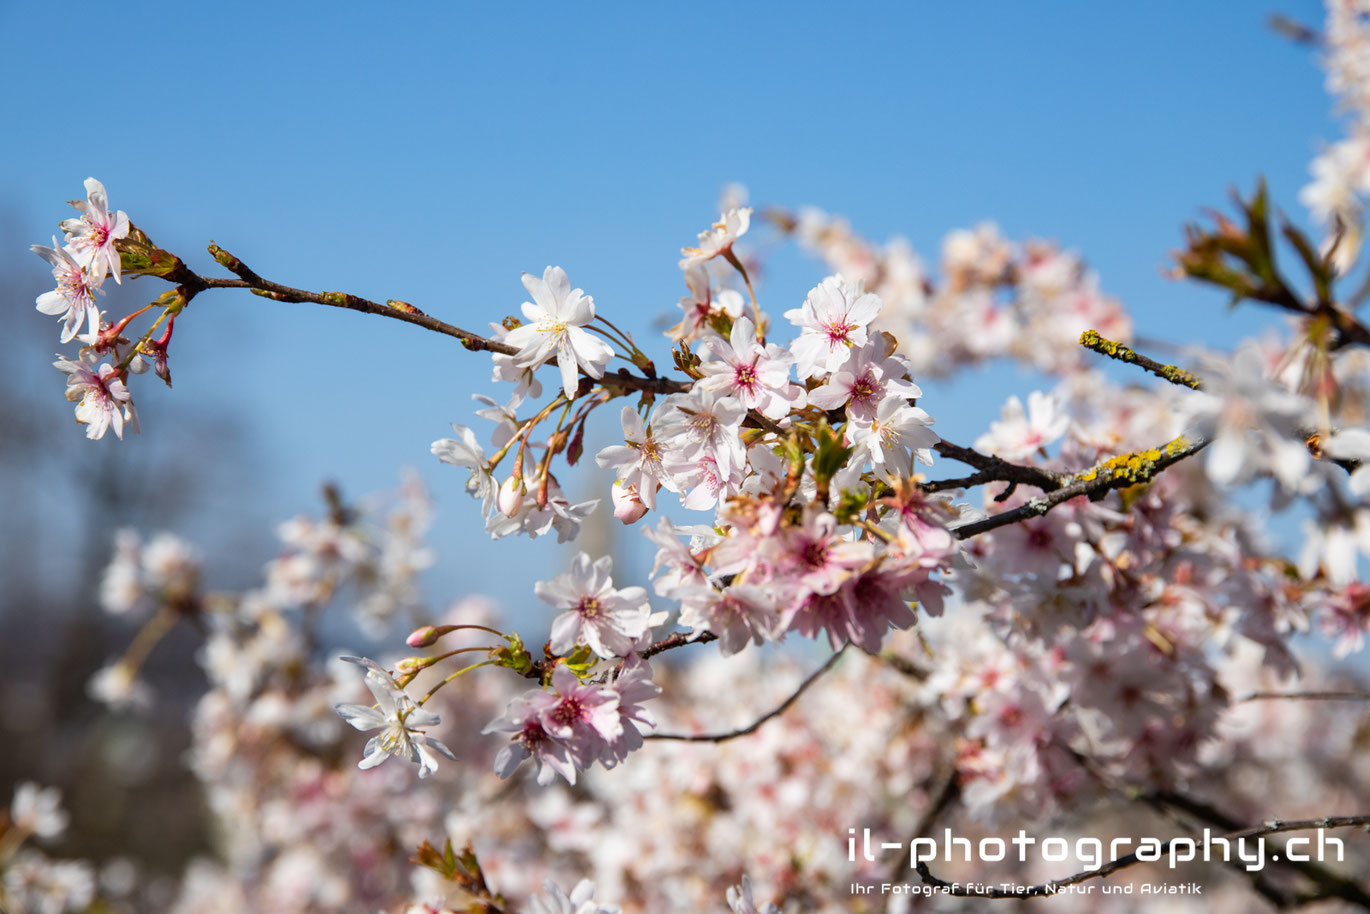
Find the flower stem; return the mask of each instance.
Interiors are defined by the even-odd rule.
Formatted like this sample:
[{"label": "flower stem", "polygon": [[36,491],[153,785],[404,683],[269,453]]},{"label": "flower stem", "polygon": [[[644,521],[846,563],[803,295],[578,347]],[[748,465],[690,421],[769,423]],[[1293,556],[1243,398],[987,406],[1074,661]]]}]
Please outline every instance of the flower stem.
[{"label": "flower stem", "polygon": [[483,666],[493,665],[497,662],[493,660],[488,660],[466,667],[451,674],[436,685],[431,689],[421,698],[415,703],[421,707],[435,694],[444,686],[451,682],[465,673]]}]

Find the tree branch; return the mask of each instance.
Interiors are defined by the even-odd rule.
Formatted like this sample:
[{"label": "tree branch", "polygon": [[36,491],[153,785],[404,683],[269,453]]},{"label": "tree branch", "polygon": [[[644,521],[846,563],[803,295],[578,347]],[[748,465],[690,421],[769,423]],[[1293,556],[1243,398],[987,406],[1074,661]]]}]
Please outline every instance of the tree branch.
[{"label": "tree branch", "polygon": [[943,456],[974,467],[983,472],[959,479],[934,481],[923,485],[924,491],[938,491],[951,488],[960,488],[992,481],[1010,482],[1010,493],[1015,485],[1022,483],[1049,492],[1059,489],[1063,483],[1060,475],[1035,467],[1015,464],[994,456],[983,454],[971,448],[960,446],[944,439],[933,446],[934,450]]},{"label": "tree branch", "polygon": [[1196,390],[1202,389],[1202,382],[1192,374],[1174,365],[1160,363],[1120,343],[1106,339],[1093,330],[1087,330],[1081,336],[1080,343],[1083,347],[1125,363],[1134,364],[1155,375],[1174,384]]},{"label": "tree branch", "polygon": [[1239,703],[1255,701],[1272,700],[1329,701],[1370,701],[1370,693],[1353,691],[1310,691],[1306,692],[1254,692],[1235,700]]},{"label": "tree branch", "polygon": [[644,734],[644,740],[670,740],[675,741],[720,743],[753,733],[769,720],[783,714],[813,683],[834,666],[845,650],[847,645],[841,647],[824,664],[808,676],[782,703],[747,726],[736,730],[713,734]]},{"label": "tree branch", "polygon": [[1043,515],[1060,504],[1083,495],[1097,501],[1110,491],[1146,482],[1163,470],[1203,449],[1209,442],[1203,438],[1192,442],[1181,436],[1161,447],[1146,451],[1126,453],[1107,460],[1095,467],[1076,474],[1060,487],[1044,496],[1030,499],[1019,507],[952,528],[958,539],[966,539],[999,527]]}]

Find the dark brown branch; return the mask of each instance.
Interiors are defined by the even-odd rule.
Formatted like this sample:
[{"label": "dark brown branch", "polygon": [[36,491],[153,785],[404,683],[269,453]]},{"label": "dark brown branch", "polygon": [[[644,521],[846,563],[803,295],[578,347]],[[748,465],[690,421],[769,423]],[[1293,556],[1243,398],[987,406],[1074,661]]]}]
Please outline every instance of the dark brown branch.
[{"label": "dark brown branch", "polygon": [[[1064,888],[1093,879],[1101,879],[1144,861],[1134,853],[1110,861],[1097,869],[1084,871],[1043,883],[1006,890],[995,887],[971,887],[961,883],[948,882],[933,875],[925,861],[919,861],[915,867],[923,883],[934,887],[954,896],[999,899],[1018,899],[1054,895]],[[1233,831],[1214,837],[1210,841],[1225,840],[1231,842],[1285,832],[1370,826],[1370,814],[1363,815],[1287,821],[1273,820],[1261,825]],[[1157,854],[1164,855],[1176,838],[1161,844]]]},{"label": "dark brown branch", "polygon": [[647,740],[663,740],[719,743],[750,734],[756,731],[766,722],[784,713],[813,683],[834,666],[845,650],[846,645],[838,650],[820,667],[808,676],[782,703],[747,726],[736,730],[713,734],[645,734],[643,738]]},{"label": "dark brown branch", "polygon": [[[168,276],[168,280],[190,285],[194,293],[208,288],[244,288],[256,294],[276,301],[310,303],[356,311],[402,321],[460,340],[463,346],[472,351],[486,351],[508,355],[516,354],[518,350],[503,343],[441,321],[404,302],[382,304],[350,293],[336,292],[317,293],[292,287],[263,278],[248,267],[238,258],[212,242],[208,249],[218,262],[239,278],[233,279],[203,277],[184,267],[177,274]],[[620,393],[628,391],[648,391],[661,395],[688,390],[688,385],[671,379],[640,377],[621,370],[596,380],[608,388],[617,388]]]},{"label": "dark brown branch", "polygon": [[1203,439],[1191,442],[1183,438],[1178,438],[1161,448],[1119,455],[1093,468],[1074,475],[1067,483],[1043,496],[1031,499],[1016,508],[953,528],[958,539],[966,539],[997,528],[1042,515],[1064,502],[1082,496],[1096,500],[1112,490],[1147,482],[1158,473],[1179,461],[1193,455],[1207,446],[1208,441]]},{"label": "dark brown branch", "polygon": [[482,350],[511,355],[518,351],[514,348],[434,318],[411,306],[389,306],[348,293],[336,292],[317,293],[292,287],[263,278],[248,267],[238,258],[212,242],[208,248],[209,252],[219,263],[239,277],[238,279],[200,278],[206,288],[245,288],[263,297],[282,302],[305,302],[357,311],[390,318],[417,325],[431,331],[459,339],[469,349],[477,352]]},{"label": "dark brown branch", "polygon": [[958,479],[933,481],[922,486],[927,491],[940,491],[952,488],[961,488],[993,481],[1004,481],[1014,485],[1023,484],[1048,492],[1058,489],[1064,484],[1059,475],[1036,467],[1020,465],[958,445],[944,439],[932,447],[940,455],[974,467],[982,472]]},{"label": "dark brown branch", "polygon": [[[912,847],[915,840],[927,837],[938,820],[951,806],[959,796],[959,788],[955,766],[951,765],[941,774],[939,786],[931,794],[933,798],[913,828],[908,846]],[[903,871],[904,859],[897,859],[889,878],[891,882],[899,881]]]}]

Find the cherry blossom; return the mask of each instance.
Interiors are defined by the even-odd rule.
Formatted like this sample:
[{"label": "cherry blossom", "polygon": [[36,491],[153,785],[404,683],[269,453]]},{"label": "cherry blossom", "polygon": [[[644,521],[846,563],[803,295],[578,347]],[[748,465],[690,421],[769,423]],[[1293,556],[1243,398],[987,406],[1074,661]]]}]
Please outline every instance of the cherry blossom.
[{"label": "cherry blossom", "polygon": [[112,427],[117,437],[122,438],[125,424],[137,432],[137,419],[131,397],[119,372],[109,364],[96,365],[98,357],[88,350],[83,350],[78,362],[61,356],[53,365],[68,376],[66,396],[69,401],[78,403],[75,411],[76,421],[87,426],[86,435],[88,439],[99,439]]},{"label": "cherry blossom", "polygon": [[786,311],[784,316],[803,331],[790,348],[795,357],[797,374],[802,379],[821,373],[829,373],[838,369],[847,361],[849,348],[863,346],[867,341],[867,327],[879,314],[882,303],[876,295],[864,292],[838,274],[828,278],[810,291],[802,308]]},{"label": "cherry blossom", "polygon": [[121,281],[121,261],[115,243],[128,236],[130,224],[127,215],[121,210],[113,214],[109,213],[107,193],[103,184],[91,176],[84,183],[87,194],[87,201],[69,201],[82,215],[78,218],[64,220],[61,224],[71,246],[89,269],[93,282],[98,285],[107,274],[112,274],[117,284]]},{"label": "cherry blossom", "polygon": [[618,484],[635,489],[643,505],[650,509],[656,508],[656,491],[659,485],[676,492],[675,484],[663,465],[664,448],[632,407],[626,405],[620,414],[626,444],[606,447],[596,455],[596,463],[602,468],[615,468],[618,473]]},{"label": "cherry blossom", "polygon": [[595,884],[588,880],[581,880],[574,888],[568,897],[555,882],[548,880],[544,886],[544,895],[530,899],[530,914],[619,914],[620,908],[616,906],[599,904],[593,900]]},{"label": "cherry blossom", "polygon": [[932,465],[931,447],[941,439],[929,427],[935,422],[923,409],[914,406],[897,396],[884,398],[868,424],[850,423],[846,433],[848,442],[857,448],[860,462],[868,460],[877,473],[884,475],[906,475],[911,469],[912,457],[926,465]]},{"label": "cherry blossom", "polygon": [[538,582],[533,589],[539,598],[555,607],[566,610],[552,624],[551,648],[558,653],[566,653],[579,643],[586,643],[598,655],[606,659],[625,656],[633,649],[633,643],[647,631],[650,612],[645,590],[637,585],[616,591],[611,580],[612,558],[608,556],[593,561],[583,551],[574,558],[570,572],[560,575],[548,582]]},{"label": "cherry blossom", "polygon": [[1029,394],[1026,413],[1020,398],[1012,395],[1002,408],[1000,420],[991,424],[989,431],[974,442],[976,449],[1015,461],[1030,458],[1034,453],[1059,439],[1069,427],[1070,419],[1062,410],[1063,405],[1058,398],[1035,390]]},{"label": "cherry blossom", "polygon": [[541,278],[525,273],[522,282],[535,301],[522,304],[523,314],[529,322],[509,332],[504,340],[505,344],[519,348],[513,364],[523,368],[535,368],[555,357],[561,373],[563,390],[568,400],[574,397],[578,386],[578,371],[582,370],[592,378],[599,378],[614,354],[610,345],[584,329],[595,317],[593,300],[579,289],[572,289],[566,274],[560,267],[548,266]]},{"label": "cherry blossom", "polygon": [[749,229],[751,215],[753,211],[750,207],[731,208],[722,215],[719,222],[714,223],[711,229],[699,234],[697,247],[682,248],[681,252],[684,256],[679,263],[681,270],[687,270],[720,255],[726,256],[731,255],[733,243]]},{"label": "cherry blossom", "polygon": [[681,602],[680,622],[698,633],[707,631],[718,635],[721,652],[726,656],[734,654],[746,647],[749,642],[759,645],[777,636],[779,616],[774,603],[774,594],[763,587],[735,583],[722,591],[708,584],[696,584],[675,589],[672,596]]},{"label": "cherry blossom", "polygon": [[1206,390],[1185,393],[1179,405],[1193,434],[1211,439],[1205,464],[1210,478],[1221,485],[1247,481],[1258,473],[1271,473],[1286,489],[1297,490],[1304,481],[1310,461],[1302,432],[1305,421],[1315,412],[1310,401],[1268,380],[1264,360],[1258,348],[1247,346],[1238,350],[1229,364],[1211,359],[1205,365]]},{"label": "cherry blossom", "polygon": [[366,658],[342,657],[344,661],[362,666],[366,671],[365,681],[376,700],[376,705],[371,707],[353,704],[338,704],[335,709],[340,716],[356,729],[364,731],[378,729],[383,731],[369,741],[358,767],[364,770],[378,765],[392,755],[404,758],[419,765],[419,777],[426,778],[439,768],[435,752],[455,761],[456,757],[443,743],[426,735],[424,730],[440,723],[439,716],[416,705],[380,665]]},{"label": "cherry blossom", "polygon": [[921,388],[906,378],[908,365],[898,357],[891,354],[887,342],[882,338],[851,350],[839,370],[833,373],[826,383],[809,393],[809,402],[825,410],[843,408],[852,421],[868,423],[874,419],[881,403],[888,397],[915,398],[922,396]]},{"label": "cherry blossom", "polygon": [[740,293],[732,289],[712,290],[707,271],[701,266],[696,265],[687,269],[683,277],[691,294],[680,299],[679,305],[684,314],[681,321],[666,331],[666,335],[674,340],[692,341],[700,339],[712,331],[713,323],[720,318],[730,321],[742,316],[745,309],[745,301]]},{"label": "cherry blossom", "polygon": [[36,308],[42,313],[63,318],[63,327],[60,340],[64,345],[75,338],[83,323],[88,325],[88,334],[93,338],[99,331],[100,313],[95,300],[96,293],[100,291],[100,281],[94,278],[91,272],[73,256],[73,249],[59,246],[54,236],[52,248],[34,244],[30,249],[53,265],[53,276],[57,281],[57,289],[41,294],[36,300]]},{"label": "cherry blossom", "polygon": [[471,475],[466,485],[468,492],[481,500],[483,515],[488,516],[494,511],[497,489],[483,450],[472,430],[466,427],[454,424],[453,429],[460,437],[440,439],[432,443],[431,451],[442,462],[469,470]]},{"label": "cherry blossom", "polygon": [[710,360],[699,365],[704,377],[695,383],[698,389],[718,392],[727,397],[735,398],[747,409],[755,409],[770,419],[779,419],[793,408],[803,404],[803,390],[789,381],[789,367],[793,359],[789,352],[776,345],[761,343],[757,340],[754,323],[744,316],[733,323],[729,339],[709,338],[702,348]]}]

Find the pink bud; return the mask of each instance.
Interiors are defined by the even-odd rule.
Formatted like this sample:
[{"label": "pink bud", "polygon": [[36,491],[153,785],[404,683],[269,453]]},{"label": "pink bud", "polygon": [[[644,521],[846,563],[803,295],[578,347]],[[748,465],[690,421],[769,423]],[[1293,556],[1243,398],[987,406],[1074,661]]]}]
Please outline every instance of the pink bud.
[{"label": "pink bud", "polygon": [[611,497],[614,508],[614,516],[625,524],[632,524],[645,515],[648,509],[641,501],[635,486],[626,488],[616,481],[613,485],[611,492]]},{"label": "pink bud", "polygon": [[521,477],[512,475],[504,481],[500,488],[497,499],[497,506],[502,513],[509,517],[515,516],[521,509],[526,492],[526,488]]},{"label": "pink bud", "polygon": [[405,641],[408,646],[416,648],[427,647],[435,643],[439,636],[436,626],[428,625],[414,630]]},{"label": "pink bud", "polygon": [[460,625],[426,625],[414,630],[406,639],[406,644],[411,647],[419,648],[431,646],[447,634],[460,628],[469,627]]}]

